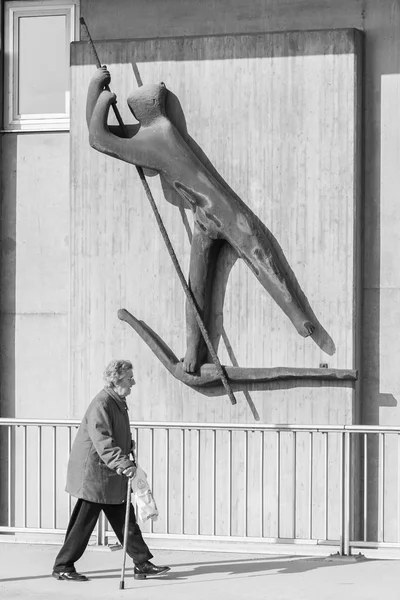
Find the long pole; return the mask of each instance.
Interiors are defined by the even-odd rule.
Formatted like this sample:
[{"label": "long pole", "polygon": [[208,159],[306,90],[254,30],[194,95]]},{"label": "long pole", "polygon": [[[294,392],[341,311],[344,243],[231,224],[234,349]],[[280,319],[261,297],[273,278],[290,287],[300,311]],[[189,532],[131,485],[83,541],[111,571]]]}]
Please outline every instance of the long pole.
[{"label": "long pole", "polygon": [[[232,405],[236,405],[236,400],[224,369],[212,344],[196,303],[195,299],[182,271],[169,237],[164,225],[143,171],[140,166],[135,166],[159,227],[161,233],[185,293],[193,311],[198,325],[219,375],[230,400]],[[85,30],[95,61],[97,68],[101,68],[101,64],[97,52],[85,21],[81,16],[80,21]],[[112,103],[112,108],[123,133],[124,137],[128,137],[126,128],[116,105]]]}]

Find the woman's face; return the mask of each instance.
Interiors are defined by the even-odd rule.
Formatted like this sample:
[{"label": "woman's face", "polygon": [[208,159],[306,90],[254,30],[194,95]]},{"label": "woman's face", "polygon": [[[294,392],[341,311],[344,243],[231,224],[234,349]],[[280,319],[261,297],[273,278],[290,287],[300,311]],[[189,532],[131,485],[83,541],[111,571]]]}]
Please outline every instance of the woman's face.
[{"label": "woman's face", "polygon": [[118,381],[115,386],[115,389],[118,394],[125,397],[131,393],[131,389],[136,382],[133,375],[133,371],[134,370],[130,369],[124,373],[122,377]]}]

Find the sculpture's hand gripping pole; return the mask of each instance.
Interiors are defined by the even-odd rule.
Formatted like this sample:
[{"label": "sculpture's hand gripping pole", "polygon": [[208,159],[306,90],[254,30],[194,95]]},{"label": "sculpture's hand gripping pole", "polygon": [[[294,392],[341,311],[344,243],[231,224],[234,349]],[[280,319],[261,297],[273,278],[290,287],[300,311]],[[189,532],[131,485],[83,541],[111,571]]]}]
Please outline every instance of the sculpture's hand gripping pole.
[{"label": "sculpture's hand gripping pole", "polygon": [[[101,68],[101,64],[94,44],[85,21],[83,17],[81,17],[80,20],[81,25],[84,29],[88,38],[88,42],[91,48],[92,52],[97,68]],[[124,137],[128,137],[126,128],[118,109],[116,105],[112,104],[113,110],[119,125],[124,135]],[[107,91],[111,91],[110,90],[109,86],[106,86]]]},{"label": "sculpture's hand gripping pole", "polygon": [[[236,399],[229,383],[224,369],[220,362],[217,354],[210,339],[197,306],[196,301],[187,283],[175,253],[155,202],[143,171],[142,167],[135,166],[153,211],[161,233],[187,298],[195,315],[196,320],[221,380],[230,400],[232,405],[236,405]],[[97,52],[87,26],[83,17],[81,17],[80,22],[86,33],[95,61],[97,68],[101,68],[101,64]],[[116,117],[124,136],[127,137],[127,131],[117,107],[114,103],[112,106]],[[138,83],[142,81],[138,78]]]}]

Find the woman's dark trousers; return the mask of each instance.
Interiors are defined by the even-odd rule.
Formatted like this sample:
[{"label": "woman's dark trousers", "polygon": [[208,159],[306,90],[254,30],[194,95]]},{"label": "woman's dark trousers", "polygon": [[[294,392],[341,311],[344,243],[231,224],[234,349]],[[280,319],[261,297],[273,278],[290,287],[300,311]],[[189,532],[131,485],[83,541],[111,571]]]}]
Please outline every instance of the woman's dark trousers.
[{"label": "woman's dark trousers", "polygon": [[[75,571],[74,563],[80,559],[86,549],[100,513],[103,510],[119,541],[123,545],[123,538],[126,507],[126,503],[120,504],[101,504],[91,502],[78,498],[69,522],[64,544],[56,558],[53,570],[58,573]],[[142,536],[141,531],[136,521],[134,509],[131,504],[128,533],[127,548],[127,553],[132,559],[135,564],[143,563],[153,558]]]}]

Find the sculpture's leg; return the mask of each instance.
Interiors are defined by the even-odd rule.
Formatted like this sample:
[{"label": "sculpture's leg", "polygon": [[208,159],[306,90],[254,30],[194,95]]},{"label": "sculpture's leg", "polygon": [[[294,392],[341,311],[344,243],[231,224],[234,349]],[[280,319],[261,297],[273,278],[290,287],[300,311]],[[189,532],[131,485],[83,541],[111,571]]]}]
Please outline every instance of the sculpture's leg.
[{"label": "sculpture's leg", "polygon": [[315,328],[298,298],[293,283],[283,267],[271,243],[266,235],[251,238],[251,243],[245,243],[241,248],[241,255],[263,286],[289,318],[301,336],[306,337],[312,335]]},{"label": "sculpture's leg", "polygon": [[[195,222],[191,247],[189,279],[189,285],[205,324],[207,326],[210,309],[211,291],[218,254],[224,241],[211,238]],[[186,320],[187,348],[183,364],[184,370],[189,373],[195,373],[204,362],[207,354],[207,349],[195,316],[190,304],[186,302]]]}]

